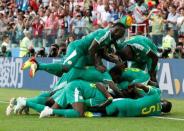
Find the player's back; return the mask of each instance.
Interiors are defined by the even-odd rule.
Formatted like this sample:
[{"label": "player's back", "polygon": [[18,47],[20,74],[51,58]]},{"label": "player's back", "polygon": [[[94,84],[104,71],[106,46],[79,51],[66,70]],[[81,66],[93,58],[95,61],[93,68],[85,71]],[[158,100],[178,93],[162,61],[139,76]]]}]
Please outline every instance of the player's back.
[{"label": "player's back", "polygon": [[127,107],[127,116],[151,116],[160,115],[161,111],[161,106],[160,101],[161,97],[160,96],[160,92],[158,90],[160,89],[154,88],[150,88],[150,89],[146,96],[145,96],[141,98],[139,98],[135,100],[129,99],[129,105]]},{"label": "player's back", "polygon": [[108,37],[109,33],[109,29],[99,29],[95,31],[90,33],[90,34],[87,35],[82,38],[83,39],[77,40],[77,42],[75,44],[76,46],[86,53],[87,53],[86,50],[87,52],[90,46],[94,39],[95,40],[101,42]]},{"label": "player's back", "polygon": [[149,78],[148,72],[147,74],[145,71],[144,71],[137,68],[126,68],[122,73],[122,75],[121,75],[123,79],[123,80],[131,82],[136,79],[141,79],[142,78],[144,80],[148,80]]}]

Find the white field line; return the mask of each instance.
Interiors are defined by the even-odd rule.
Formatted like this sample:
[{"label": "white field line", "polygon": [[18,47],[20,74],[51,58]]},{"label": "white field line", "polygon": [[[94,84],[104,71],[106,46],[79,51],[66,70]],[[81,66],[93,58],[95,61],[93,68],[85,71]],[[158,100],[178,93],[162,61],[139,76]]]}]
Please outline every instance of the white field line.
[{"label": "white field line", "polygon": [[180,121],[184,121],[184,119],[180,118],[169,117],[165,117],[153,116],[153,118],[164,119],[171,120]]},{"label": "white field line", "polygon": [[10,103],[6,101],[1,101],[0,99],[0,103],[6,104]]}]

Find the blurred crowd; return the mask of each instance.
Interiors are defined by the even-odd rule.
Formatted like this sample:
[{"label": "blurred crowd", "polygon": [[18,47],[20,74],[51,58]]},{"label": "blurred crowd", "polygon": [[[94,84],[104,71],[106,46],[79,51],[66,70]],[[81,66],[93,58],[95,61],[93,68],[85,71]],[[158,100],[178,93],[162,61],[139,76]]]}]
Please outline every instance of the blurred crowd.
[{"label": "blurred crowd", "polygon": [[0,41],[1,51],[0,56],[11,56],[11,48],[20,48],[20,52],[19,57],[29,56],[48,57],[60,57],[64,55],[68,44],[75,39],[79,39],[93,31],[99,28],[107,28],[113,25],[120,18],[125,15],[130,15],[134,19],[134,23],[128,31],[127,36],[128,39],[131,35],[144,35],[151,38],[157,46],[158,46],[163,58],[184,58],[184,0],[0,0]]}]

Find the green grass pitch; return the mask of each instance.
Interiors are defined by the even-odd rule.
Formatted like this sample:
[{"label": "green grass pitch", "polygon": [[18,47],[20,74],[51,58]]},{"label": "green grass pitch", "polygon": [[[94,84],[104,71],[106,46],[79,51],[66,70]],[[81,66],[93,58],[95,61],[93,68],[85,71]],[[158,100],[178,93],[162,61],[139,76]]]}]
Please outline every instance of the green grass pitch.
[{"label": "green grass pitch", "polygon": [[173,104],[173,108],[171,113],[164,117],[175,118],[180,118],[180,120],[166,119],[148,117],[142,118],[144,117],[130,118],[115,118],[110,117],[102,118],[71,118],[53,117],[41,119],[38,118],[39,114],[31,110],[31,115],[12,115],[8,117],[5,114],[5,110],[7,106],[5,102],[9,101],[10,98],[15,97],[21,96],[30,97],[35,96],[39,94],[39,91],[35,91],[19,89],[8,89],[0,88],[0,131],[135,131],[184,131],[184,100],[171,100]]}]

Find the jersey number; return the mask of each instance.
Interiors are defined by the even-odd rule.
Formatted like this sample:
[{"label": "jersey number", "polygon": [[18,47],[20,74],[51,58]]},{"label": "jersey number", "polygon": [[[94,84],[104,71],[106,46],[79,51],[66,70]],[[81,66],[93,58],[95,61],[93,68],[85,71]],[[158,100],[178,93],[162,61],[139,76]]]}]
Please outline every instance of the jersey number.
[{"label": "jersey number", "polygon": [[151,105],[153,106],[143,108],[141,114],[143,115],[147,115],[152,113],[156,111],[160,111],[161,109],[160,104],[155,104],[157,105]]}]

